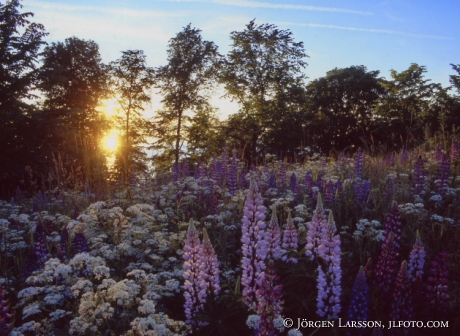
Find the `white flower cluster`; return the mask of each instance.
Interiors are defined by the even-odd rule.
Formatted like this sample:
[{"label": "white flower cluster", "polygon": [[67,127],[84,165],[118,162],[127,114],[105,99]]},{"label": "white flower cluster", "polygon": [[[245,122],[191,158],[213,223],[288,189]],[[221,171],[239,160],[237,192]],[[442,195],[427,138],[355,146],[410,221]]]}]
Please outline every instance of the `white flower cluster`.
[{"label": "white flower cluster", "polygon": [[356,229],[353,234],[355,239],[360,240],[366,238],[376,241],[383,241],[384,237],[384,230],[378,229],[381,227],[381,223],[376,220],[369,221],[368,219],[360,219],[356,225]]}]

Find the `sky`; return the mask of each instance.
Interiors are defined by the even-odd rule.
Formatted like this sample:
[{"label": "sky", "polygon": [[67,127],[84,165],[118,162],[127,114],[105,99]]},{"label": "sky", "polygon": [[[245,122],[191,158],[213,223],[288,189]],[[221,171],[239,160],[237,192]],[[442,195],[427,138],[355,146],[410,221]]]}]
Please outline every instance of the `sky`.
[{"label": "sky", "polygon": [[[226,54],[231,48],[230,32],[242,31],[253,18],[257,24],[267,23],[276,25],[280,29],[292,31],[294,40],[303,42],[307,55],[305,73],[309,81],[326,75],[329,70],[363,64],[369,70],[379,70],[382,77],[390,78],[390,70],[403,71],[413,63],[426,66],[428,71],[426,77],[434,82],[449,86],[449,75],[455,74],[449,63],[460,64],[460,1],[452,0],[428,1],[424,0],[390,1],[355,0],[343,1],[321,0],[264,0],[258,1],[242,0],[122,0],[22,0],[23,10],[36,14],[32,21],[42,23],[48,31],[47,42],[63,41],[72,36],[98,42],[103,62],[108,63],[121,58],[121,51],[132,49],[142,49],[147,57],[147,65],[153,67],[165,65],[167,61],[167,42],[189,24],[202,30],[203,39],[213,41],[219,48],[220,54]],[[225,92],[219,90],[210,102],[220,110],[219,115],[221,119],[238,110],[238,104],[219,97]],[[153,115],[160,106],[161,97],[154,95],[147,114]]]}]

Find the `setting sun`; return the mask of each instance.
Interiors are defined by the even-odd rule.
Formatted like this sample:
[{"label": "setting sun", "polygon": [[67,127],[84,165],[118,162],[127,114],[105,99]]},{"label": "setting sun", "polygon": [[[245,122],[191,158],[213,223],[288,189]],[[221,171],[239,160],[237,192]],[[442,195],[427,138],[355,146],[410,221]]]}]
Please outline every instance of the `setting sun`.
[{"label": "setting sun", "polygon": [[110,98],[112,99],[105,100],[102,102],[102,106],[99,108],[109,117],[113,116],[117,113],[120,106],[116,98]]},{"label": "setting sun", "polygon": [[115,130],[112,130],[104,139],[103,143],[105,148],[110,151],[115,151],[117,147],[118,143],[118,135]]}]

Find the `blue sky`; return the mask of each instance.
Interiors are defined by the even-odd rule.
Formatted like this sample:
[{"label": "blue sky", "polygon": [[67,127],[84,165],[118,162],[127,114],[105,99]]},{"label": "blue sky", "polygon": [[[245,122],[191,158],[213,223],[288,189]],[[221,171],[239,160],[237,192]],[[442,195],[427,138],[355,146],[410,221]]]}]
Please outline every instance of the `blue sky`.
[{"label": "blue sky", "polygon": [[[281,29],[291,29],[295,41],[302,41],[309,56],[306,60],[309,65],[304,70],[310,80],[323,76],[330,70],[336,67],[340,68],[356,65],[364,65],[370,70],[380,70],[382,76],[390,78],[389,69],[400,71],[407,69],[412,62],[428,68],[427,78],[449,86],[449,75],[453,73],[450,63],[460,64],[460,21],[458,17],[460,10],[460,1],[427,1],[423,0],[387,1],[353,0],[349,1],[265,0],[258,1],[242,0],[87,0],[74,1],[68,0],[22,0],[23,10],[35,13],[34,21],[44,24],[50,34],[47,38],[48,42],[61,41],[70,36],[93,40],[99,44],[103,61],[108,63],[119,58],[121,50],[136,49],[144,50],[149,66],[160,66],[166,64],[166,51],[168,40],[173,37],[189,23],[202,30],[203,39],[214,41],[223,55],[230,50],[230,31],[241,31],[249,21],[255,18],[257,24],[268,23],[275,24]],[[216,98],[211,101],[220,108],[222,117],[237,110],[236,104]],[[158,108],[160,97],[154,97],[151,110]]]}]

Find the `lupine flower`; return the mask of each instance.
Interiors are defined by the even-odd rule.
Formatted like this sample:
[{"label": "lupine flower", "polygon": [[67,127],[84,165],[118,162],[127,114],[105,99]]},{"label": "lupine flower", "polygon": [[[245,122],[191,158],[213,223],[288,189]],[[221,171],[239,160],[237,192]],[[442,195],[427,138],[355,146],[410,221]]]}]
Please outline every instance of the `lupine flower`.
[{"label": "lupine flower", "polygon": [[5,297],[3,291],[1,283],[0,285],[0,335],[8,335],[13,326],[14,323],[13,318],[13,314],[10,314],[10,306],[8,305],[8,301]]},{"label": "lupine flower", "polygon": [[233,195],[234,195],[238,187],[237,183],[238,173],[238,164],[237,153],[235,149],[233,152],[232,160],[230,165],[230,169],[228,173],[227,186],[232,196]]},{"label": "lupine flower", "polygon": [[279,174],[280,188],[283,192],[284,191],[287,185],[287,181],[286,168],[284,162],[280,165]]},{"label": "lupine flower", "polygon": [[255,308],[257,300],[256,294],[257,290],[262,284],[264,277],[265,266],[265,261],[268,250],[268,245],[265,239],[265,231],[266,225],[264,221],[266,208],[263,205],[263,200],[258,190],[258,186],[254,178],[251,178],[251,184],[245,201],[245,205],[243,211],[242,236],[241,240],[242,244],[242,272],[241,283],[243,287],[243,299],[246,305],[251,309]]},{"label": "lupine flower", "polygon": [[449,267],[448,263],[449,255],[447,252],[439,252],[431,263],[427,274],[426,297],[426,305],[427,311],[426,318],[432,320],[445,320],[449,301],[448,289],[449,281]]},{"label": "lupine flower", "polygon": [[394,241],[395,247],[398,252],[400,251],[400,244],[402,227],[401,223],[400,210],[395,200],[394,202],[393,202],[386,220],[384,236],[387,237],[389,236],[390,232],[394,232]]},{"label": "lupine flower", "polygon": [[203,232],[203,241],[202,245],[203,251],[203,258],[202,263],[204,267],[204,272],[206,281],[208,285],[208,290],[215,296],[219,295],[220,289],[220,280],[219,275],[220,273],[219,268],[219,264],[217,256],[207,233],[206,229],[204,227]]},{"label": "lupine flower", "polygon": [[415,163],[414,168],[414,194],[418,195],[422,192],[424,185],[424,161],[421,156],[422,155],[419,155]]},{"label": "lupine flower", "polygon": [[318,290],[317,305],[317,312],[318,316],[336,319],[341,309],[340,298],[342,289],[341,286],[341,280],[342,272],[340,262],[341,264],[341,247],[340,236],[336,232],[336,227],[332,213],[330,211],[327,226],[322,228],[320,245],[318,247],[318,253],[317,257],[325,261],[327,265],[318,265],[318,275],[317,286]]},{"label": "lupine flower", "polygon": [[308,200],[312,201],[313,193],[312,189],[313,185],[313,180],[312,173],[309,171],[308,171],[305,176],[304,180],[305,188],[305,192]]},{"label": "lupine flower", "polygon": [[406,148],[402,148],[400,152],[400,162],[403,163],[407,162],[407,161],[409,158],[409,154],[407,149]]},{"label": "lupine flower", "polygon": [[398,269],[399,248],[396,248],[395,239],[395,235],[392,230],[389,235],[385,237],[381,252],[379,256],[375,272],[375,281],[378,287],[380,287],[382,291],[382,295],[391,294]]},{"label": "lupine flower", "polygon": [[220,174],[220,170],[218,169],[218,165],[217,161],[215,157],[214,156],[211,162],[211,177],[215,182],[215,183],[219,184],[220,178],[221,178]]},{"label": "lupine flower", "polygon": [[276,189],[277,185],[276,187],[276,175],[274,171],[272,170],[269,177],[268,188],[271,188]]},{"label": "lupine flower", "polygon": [[82,232],[77,232],[74,237],[73,242],[73,250],[74,254],[89,252],[89,250],[86,238]]},{"label": "lupine flower", "polygon": [[370,299],[369,288],[366,279],[366,274],[365,270],[363,266],[361,266],[351,291],[350,296],[350,301],[348,310],[347,317],[349,321],[368,321],[369,319],[370,309],[369,311]]},{"label": "lupine flower", "polygon": [[323,191],[323,182],[322,177],[319,173],[317,176],[316,182],[315,180],[314,185],[315,186],[317,187],[319,191]]},{"label": "lupine flower", "polygon": [[260,336],[273,336],[277,335],[284,330],[281,324],[282,331],[275,324],[275,320],[281,316],[282,310],[282,291],[283,287],[276,272],[273,260],[269,260],[261,286],[257,289],[257,297],[258,299],[256,309],[258,316],[260,316],[260,322],[255,335]]},{"label": "lupine flower", "polygon": [[459,146],[457,141],[452,141],[451,149],[450,154],[451,163],[452,162],[456,162],[454,161],[458,158],[458,154]]},{"label": "lupine flower", "polygon": [[276,260],[280,259],[281,255],[281,232],[277,216],[276,205],[271,206],[272,211],[272,215],[266,234],[266,239],[268,246],[267,258]]},{"label": "lupine flower", "polygon": [[290,190],[294,191],[296,189],[297,183],[297,178],[295,172],[293,172],[290,177]]},{"label": "lupine flower", "polygon": [[370,193],[371,186],[369,180],[361,181],[362,180],[358,180],[354,182],[354,186],[356,197],[360,205],[364,204],[368,200]]},{"label": "lupine flower", "polygon": [[448,186],[448,182],[450,175],[450,159],[448,155],[449,154],[443,154],[440,166],[438,181],[436,185],[436,189],[439,194],[444,194],[445,190]]},{"label": "lupine flower", "polygon": [[325,187],[325,193],[324,206],[327,208],[331,207],[334,196],[334,183],[333,185],[332,181],[328,180]]},{"label": "lupine flower", "polygon": [[318,251],[318,247],[321,243],[322,233],[323,228],[327,226],[326,216],[324,210],[322,201],[321,194],[318,194],[317,203],[316,209],[309,226],[306,239],[307,239],[307,243],[305,247],[305,255],[312,260],[317,256]]},{"label": "lupine flower", "polygon": [[286,262],[295,264],[298,262],[297,258],[293,256],[289,256],[290,252],[288,250],[294,249],[293,250],[297,251],[298,247],[298,235],[297,230],[291,217],[291,213],[289,210],[288,215],[287,224],[283,234],[282,253],[282,260]]},{"label": "lupine flower", "polygon": [[421,277],[423,274],[423,269],[424,267],[426,254],[424,246],[421,240],[419,231],[417,231],[415,243],[409,257],[408,270],[408,276],[411,281],[414,282],[416,281],[416,276],[418,275]]},{"label": "lupine flower", "polygon": [[184,262],[183,267],[184,271],[183,276],[185,280],[184,285],[184,292],[185,302],[184,306],[186,319],[186,323],[190,325],[193,329],[199,325],[193,319],[199,311],[203,309],[207,294],[207,287],[206,278],[207,276],[204,271],[205,266],[203,262],[204,257],[203,248],[192,220],[191,219],[184,245],[184,252],[183,256]]},{"label": "lupine flower", "polygon": [[391,320],[412,320],[414,315],[412,301],[411,282],[408,275],[407,266],[407,262],[403,261],[400,268],[396,278],[394,291],[393,292],[393,300],[390,317]]},{"label": "lupine flower", "polygon": [[206,165],[204,163],[200,163],[198,168],[199,174],[199,176],[202,180],[206,175]]},{"label": "lupine flower", "polygon": [[362,180],[363,176],[364,158],[364,153],[360,147],[355,157],[354,176],[355,179],[358,180]]},{"label": "lupine flower", "polygon": [[221,171],[222,185],[223,187],[226,180],[227,180],[228,162],[228,154],[227,147],[225,147],[221,159]]}]

